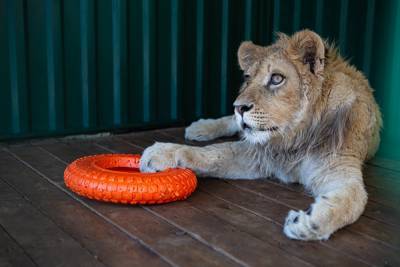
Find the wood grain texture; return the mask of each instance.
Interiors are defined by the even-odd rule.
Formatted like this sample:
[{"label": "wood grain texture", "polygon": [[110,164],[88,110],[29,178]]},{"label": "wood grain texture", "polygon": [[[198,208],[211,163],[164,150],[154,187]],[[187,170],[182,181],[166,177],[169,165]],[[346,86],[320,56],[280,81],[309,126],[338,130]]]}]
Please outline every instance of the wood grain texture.
[{"label": "wood grain texture", "polygon": [[[182,214],[179,218],[186,218],[189,216],[191,219],[185,223],[178,223],[167,217],[161,215],[157,212],[154,213],[154,208],[158,208],[154,206],[145,209],[168,223],[176,226],[184,232],[189,233],[194,237],[206,243],[209,247],[216,248],[223,251],[223,253],[237,263],[242,265],[248,263],[258,265],[271,264],[274,260],[277,260],[276,255],[281,259],[282,266],[289,266],[296,265],[307,266],[308,264],[290,255],[282,255],[282,251],[278,248],[276,248],[269,244],[265,244],[250,236],[245,234],[241,234],[232,236],[232,232],[237,231],[236,229],[226,228],[224,220],[218,224],[218,221],[212,223],[212,218],[207,218],[207,216],[200,216],[198,220],[189,215]],[[199,221],[201,220],[209,223],[199,224],[204,227],[200,232],[194,231],[188,226],[193,221]],[[161,205],[157,207],[167,207],[170,215],[176,213],[171,208],[174,204],[179,205],[185,205],[184,201],[165,205]],[[220,235],[224,233],[223,237],[218,240],[223,245],[218,245],[219,243],[215,243],[215,238],[211,242],[210,237]],[[271,260],[271,257],[266,258],[260,256],[265,254],[273,255]],[[153,139],[143,138],[149,143],[154,143]],[[177,209],[183,212],[188,211],[186,208],[179,208]],[[113,150],[112,152],[120,153],[122,151]],[[234,238],[234,241],[230,240],[230,236]],[[165,137],[163,137],[155,140],[159,140]],[[138,141],[139,137],[134,139]],[[215,227],[219,225],[224,227]]]},{"label": "wood grain texture", "polygon": [[[10,154],[0,153],[0,172],[2,177],[17,190],[24,198],[28,199],[33,210],[37,210],[37,214],[42,214],[43,220],[48,220],[55,224],[64,233],[82,248],[83,252],[90,255],[98,264],[126,266],[141,265],[150,262],[157,266],[167,266],[169,265],[152,252],[135,240],[117,230],[114,226],[88,210],[73,198],[41,177],[40,175],[11,156]],[[29,152],[35,154],[48,172],[55,172],[55,168],[47,168],[49,162],[56,167],[60,167],[58,170],[62,177],[64,166],[48,158],[43,158],[43,151],[33,147],[29,149],[22,149],[22,148],[10,150],[10,152],[18,156],[23,160],[25,155]],[[42,234],[32,231],[32,242],[41,242]],[[69,256],[70,257],[76,252],[78,260],[74,263],[78,265],[81,261],[77,252],[73,250]],[[63,252],[62,247],[58,248],[56,243],[53,247],[48,248]],[[19,222],[24,223],[24,213],[22,212],[15,216],[22,216]],[[54,242],[50,234],[43,242]],[[39,222],[33,222],[34,226],[42,230]],[[35,160],[31,159],[30,164],[35,164]],[[57,177],[55,181],[61,179]],[[47,230],[43,228],[43,233]],[[50,249],[49,254],[53,252]],[[61,257],[60,260],[66,260]],[[37,169],[40,174],[40,169]]]},{"label": "wood grain texture", "polygon": [[[0,266],[11,266],[87,265],[96,266],[278,266],[400,266],[400,209],[398,203],[400,196],[400,173],[393,169],[367,164],[364,171],[369,198],[366,210],[357,222],[335,233],[327,242],[300,242],[287,239],[282,232],[282,222],[290,209],[306,209],[313,200],[300,185],[284,185],[273,179],[262,179],[253,181],[235,180],[225,180],[210,178],[200,179],[198,189],[188,200],[164,205],[144,206],[128,206],[97,202],[82,198],[67,190],[63,182],[63,172],[67,164],[80,157],[87,155],[107,153],[141,153],[143,149],[157,141],[203,146],[212,142],[196,142],[184,140],[184,128],[166,129],[95,138],[41,140],[3,145],[0,156]],[[234,137],[218,140],[214,142],[224,142],[238,139]]]},{"label": "wood grain texture", "polygon": [[15,266],[25,266],[29,267],[38,265],[35,262],[17,242],[1,225],[0,230],[0,266],[8,267]]},{"label": "wood grain texture", "polygon": [[[0,225],[8,234],[29,256],[29,260],[40,266],[65,266],[72,265],[99,266],[105,266],[92,255],[74,239],[57,226],[54,222],[45,216],[31,205],[27,200],[22,198],[18,200],[4,200],[0,202]],[[13,258],[9,260],[16,261],[19,258]],[[10,250],[14,247],[10,245]]]},{"label": "wood grain texture", "polygon": [[[234,266],[238,264],[235,261],[222,255],[213,249],[188,235],[180,228],[174,226],[155,216],[139,206],[128,206],[97,202],[77,197],[84,203],[110,221],[125,233],[141,241],[172,264],[176,264],[184,266]],[[72,155],[80,157],[88,154],[93,144],[81,144],[75,145],[71,143],[55,146],[51,145],[46,147],[46,151],[52,151],[52,153],[43,153],[35,160],[31,159],[30,162],[34,168],[38,170],[48,177],[55,177],[55,181],[62,179],[62,173]],[[58,167],[58,170],[54,169],[47,169],[42,162],[51,162]],[[97,153],[107,153],[107,151],[101,150]]]}]

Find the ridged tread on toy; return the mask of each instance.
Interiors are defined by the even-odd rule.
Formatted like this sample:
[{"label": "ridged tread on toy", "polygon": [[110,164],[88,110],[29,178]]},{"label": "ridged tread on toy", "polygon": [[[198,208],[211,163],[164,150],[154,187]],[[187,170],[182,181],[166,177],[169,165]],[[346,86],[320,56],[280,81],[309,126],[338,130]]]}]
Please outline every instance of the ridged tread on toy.
[{"label": "ridged tread on toy", "polygon": [[109,202],[129,204],[156,204],[169,202],[186,199],[195,189],[197,185],[197,179],[193,171],[186,169],[169,169],[155,173],[141,173],[139,169],[140,155],[126,154],[99,154],[101,155],[88,156],[80,158],[68,165],[64,173],[64,180],[67,187],[79,195],[92,199]]}]

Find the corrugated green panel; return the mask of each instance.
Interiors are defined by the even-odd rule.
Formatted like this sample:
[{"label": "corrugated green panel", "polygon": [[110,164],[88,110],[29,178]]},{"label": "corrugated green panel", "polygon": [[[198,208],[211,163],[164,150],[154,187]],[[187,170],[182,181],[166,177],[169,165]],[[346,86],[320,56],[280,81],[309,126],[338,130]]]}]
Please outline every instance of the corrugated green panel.
[{"label": "corrugated green panel", "polygon": [[106,127],[112,127],[114,123],[114,119],[120,114],[115,114],[117,107],[114,108],[114,103],[119,99],[114,99],[116,91],[120,91],[121,87],[114,88],[115,84],[114,80],[119,78],[115,76],[114,70],[119,67],[114,65],[116,60],[114,60],[115,53],[113,45],[115,40],[114,40],[116,33],[113,33],[113,16],[115,11],[113,6],[113,2],[108,0],[96,1],[96,35],[96,58],[97,90],[97,123]]},{"label": "corrugated green panel", "polygon": [[26,54],[24,9],[24,5],[23,1],[0,1],[0,35],[5,37],[0,46],[0,82],[0,106],[3,107],[0,111],[0,135],[9,133],[14,134],[18,134],[29,130],[29,115],[27,102],[29,98],[26,81]]},{"label": "corrugated green panel", "polygon": [[393,159],[400,160],[400,107],[399,103],[400,95],[400,53],[399,49],[400,45],[400,2],[395,0],[382,2],[380,1],[375,1],[375,17],[374,34],[371,52],[370,81],[372,85],[376,90],[375,94],[380,105],[384,121],[384,129],[381,136],[382,140],[378,155],[382,157]]},{"label": "corrugated green panel", "polygon": [[221,64],[221,36],[222,1],[206,0],[208,1],[204,1],[204,15],[206,19],[204,21],[204,57],[203,100],[202,106],[203,110],[203,116],[209,117],[218,115],[220,111],[220,97],[222,90],[220,90]]},{"label": "corrugated green panel", "polygon": [[[159,29],[158,39],[163,41],[156,41],[157,64],[156,65],[156,78],[154,82],[157,83],[155,95],[157,100],[155,105],[157,118],[162,121],[166,121],[171,118],[177,118],[176,100],[178,85],[178,64],[179,58],[178,51],[179,31],[178,22],[179,18],[178,13],[179,5],[179,1],[161,1],[157,7],[157,29]],[[173,105],[175,109],[171,109]]]},{"label": "corrugated green panel", "polygon": [[11,87],[10,80],[12,76],[10,73],[11,68],[10,64],[9,53],[10,55],[9,47],[9,43],[13,41],[9,36],[9,29],[13,24],[8,21],[9,13],[13,12],[8,10],[8,3],[4,0],[0,1],[0,36],[2,36],[2,41],[0,41],[0,79],[1,83],[0,92],[0,106],[2,107],[2,111],[0,113],[0,134],[10,134],[14,132],[11,125],[12,117],[13,117],[11,105],[12,102],[11,97]]},{"label": "corrugated green panel", "polygon": [[61,1],[43,0],[41,1],[27,1],[27,6],[28,46],[28,67],[30,92],[32,131],[43,132],[58,132],[64,130],[64,98],[63,73],[63,53],[62,55]]},{"label": "corrugated green panel", "polygon": [[95,69],[96,71],[95,52],[95,24],[94,1],[86,0],[63,1],[63,28],[64,62],[64,86],[65,92],[64,96],[65,106],[65,127],[69,129],[89,129],[96,126],[96,92]]},{"label": "corrugated green panel", "polygon": [[232,112],[231,104],[235,97],[242,78],[237,63],[236,52],[242,40],[250,40],[263,45],[269,44],[274,38],[274,31],[292,33],[303,28],[309,28],[336,42],[345,56],[369,77],[384,115],[385,128],[383,132],[380,156],[400,160],[400,150],[392,149],[400,146],[399,88],[400,56],[397,48],[400,44],[400,5],[398,1],[316,0],[145,0],[130,1],[126,0],[0,0],[0,139],[78,133],[186,123],[200,117],[218,117]]},{"label": "corrugated green panel", "polygon": [[[142,1],[127,1],[127,42],[128,46],[127,61],[128,67],[127,88],[128,86],[127,94],[128,110],[127,114],[131,123],[138,124],[143,122],[145,117],[144,112],[145,103],[149,102],[144,97],[144,91],[142,86],[143,82],[143,66],[142,62],[143,58],[142,49],[143,44],[142,39]],[[148,112],[148,108],[146,108],[146,112]]]}]

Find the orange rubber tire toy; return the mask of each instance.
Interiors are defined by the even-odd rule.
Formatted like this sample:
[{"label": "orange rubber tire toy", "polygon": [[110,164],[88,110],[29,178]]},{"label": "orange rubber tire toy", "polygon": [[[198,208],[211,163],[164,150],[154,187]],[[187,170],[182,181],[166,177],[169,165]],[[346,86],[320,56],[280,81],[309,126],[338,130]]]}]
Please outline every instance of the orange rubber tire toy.
[{"label": "orange rubber tire toy", "polygon": [[88,156],[76,160],[67,167],[64,173],[64,178],[66,186],[79,195],[92,199],[109,202],[131,204],[149,204],[164,203],[186,199],[195,189],[197,185],[197,180],[195,175],[190,169],[168,169],[161,172],[153,173],[140,173],[139,169],[140,155],[120,154],[102,154],[100,155]]}]

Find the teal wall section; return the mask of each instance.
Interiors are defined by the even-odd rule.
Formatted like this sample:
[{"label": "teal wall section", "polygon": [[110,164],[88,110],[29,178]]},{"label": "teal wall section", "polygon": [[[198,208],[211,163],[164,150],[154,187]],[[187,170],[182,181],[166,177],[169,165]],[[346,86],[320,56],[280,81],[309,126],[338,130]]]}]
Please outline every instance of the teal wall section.
[{"label": "teal wall section", "polygon": [[376,96],[384,115],[385,128],[382,134],[383,139],[379,156],[400,160],[400,104],[400,87],[400,1],[354,0],[329,1],[325,0],[242,0],[76,0],[0,0],[0,140],[37,136],[44,136],[173,125],[181,125],[200,117],[216,117],[231,113],[231,104],[237,93],[241,78],[236,59],[236,51],[241,41],[252,40],[256,43],[265,45],[274,40],[274,30],[290,33],[303,28],[309,28],[336,42],[345,56],[366,73],[376,91]]},{"label": "teal wall section", "polygon": [[380,1],[385,3],[378,3],[376,11],[377,15],[375,31],[372,48],[371,65],[369,75],[371,83],[375,90],[375,95],[377,100],[380,105],[383,114],[384,126],[381,136],[382,142],[377,156],[391,159],[400,160],[400,1]]}]

